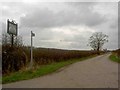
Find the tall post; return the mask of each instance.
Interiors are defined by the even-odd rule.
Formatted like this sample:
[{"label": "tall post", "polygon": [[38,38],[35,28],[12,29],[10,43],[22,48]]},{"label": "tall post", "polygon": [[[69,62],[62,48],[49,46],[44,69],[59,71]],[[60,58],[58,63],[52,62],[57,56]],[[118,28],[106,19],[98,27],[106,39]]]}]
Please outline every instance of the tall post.
[{"label": "tall post", "polygon": [[13,47],[14,41],[14,37],[12,33],[11,38],[11,44]]},{"label": "tall post", "polygon": [[32,68],[33,64],[33,55],[32,44],[33,43],[32,40],[32,30],[31,33],[31,59],[30,64],[30,68]]}]

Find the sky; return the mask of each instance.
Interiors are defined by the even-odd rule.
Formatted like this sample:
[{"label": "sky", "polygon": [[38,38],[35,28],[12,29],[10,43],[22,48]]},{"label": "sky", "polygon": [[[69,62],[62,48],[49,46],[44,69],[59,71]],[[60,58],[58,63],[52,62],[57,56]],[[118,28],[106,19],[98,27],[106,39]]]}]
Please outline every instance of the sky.
[{"label": "sky", "polygon": [[2,17],[0,19],[1,27],[0,31],[5,32],[6,32],[6,27],[7,19],[15,20],[18,24],[18,35],[22,36],[23,42],[26,45],[30,45],[30,34],[32,30],[35,34],[35,36],[33,39],[33,45],[36,47],[54,48],[76,50],[86,50],[91,49],[88,45],[87,47],[89,37],[94,33],[97,32],[101,32],[109,36],[108,41],[109,39],[109,42],[105,44],[103,48],[112,49],[117,49],[118,47],[118,3],[116,2],[91,2],[93,1],[85,2],[54,2],[56,1],[50,2],[41,2],[29,0],[20,0],[22,1],[15,0],[17,1],[7,2],[0,2],[1,14]]}]

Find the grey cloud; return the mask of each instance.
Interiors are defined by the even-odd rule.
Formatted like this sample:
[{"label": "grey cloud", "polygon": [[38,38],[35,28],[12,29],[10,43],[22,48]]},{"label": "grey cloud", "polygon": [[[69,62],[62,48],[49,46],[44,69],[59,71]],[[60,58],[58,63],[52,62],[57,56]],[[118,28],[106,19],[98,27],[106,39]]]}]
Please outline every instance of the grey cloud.
[{"label": "grey cloud", "polygon": [[[108,41],[110,41],[107,45],[106,43],[106,47],[113,49],[117,47],[117,31],[115,18],[114,18],[111,20],[106,19],[106,17],[102,16],[102,13],[100,12],[93,12],[93,6],[97,3],[82,3],[84,2],[76,3],[60,3],[58,4],[53,2],[51,3],[47,3],[44,7],[44,5],[45,4],[37,2],[36,6],[32,4],[18,3],[8,3],[4,5],[6,5],[10,8],[8,9],[13,11],[11,12],[4,11],[4,18],[8,18],[7,16],[11,17],[15,17],[19,19],[20,19],[19,26],[19,34],[23,36],[23,41],[28,45],[30,45],[30,31],[32,30],[36,35],[34,39],[34,44],[35,46],[44,47],[62,48],[71,49],[86,49],[88,48],[87,45],[89,37],[94,31],[97,32],[102,32],[108,35],[110,40]],[[66,35],[63,31],[58,31],[62,29],[66,30],[65,29],[61,27],[67,27],[67,29],[71,30],[76,31],[77,35],[71,32],[68,35],[69,31]],[[88,30],[79,32],[79,30],[80,30],[78,26],[83,27],[81,26],[85,26],[87,27],[91,30],[93,30],[93,32]],[[17,14],[24,14],[27,16],[22,16]],[[78,27],[76,28],[70,28],[70,26],[73,27]],[[57,31],[51,30],[53,29],[59,30]],[[103,10],[103,12],[108,12],[105,10]],[[100,3],[101,7],[103,6]],[[4,28],[6,27],[5,25]]]},{"label": "grey cloud", "polygon": [[89,36],[87,36],[79,34],[80,35],[74,35],[74,37],[70,38],[66,38],[62,41],[67,42],[72,42],[76,43],[80,42],[84,43],[82,42],[86,43],[86,41]]},{"label": "grey cloud", "polygon": [[[87,43],[79,42],[77,43],[71,43],[70,48],[77,49],[84,50],[88,49],[87,45],[85,44]],[[81,43],[82,43],[82,44],[81,45]]]},{"label": "grey cloud", "polygon": [[110,26],[110,28],[115,29],[119,28],[118,27],[118,21],[116,20],[117,21],[113,21]]},{"label": "grey cloud", "polygon": [[0,31],[2,31],[2,33],[3,33],[7,32],[7,28],[5,27],[7,27],[5,23],[1,22],[1,26]]},{"label": "grey cloud", "polygon": [[[42,9],[37,9],[33,11],[30,12],[32,13],[28,13],[25,17],[21,17],[20,22],[21,20],[21,25],[25,27],[41,27],[45,28],[54,27],[64,26],[71,25],[79,25],[81,24],[89,26],[94,26],[102,23],[105,22],[105,17],[103,17],[99,14],[95,12],[91,12],[93,11],[89,9],[90,5],[88,7],[88,4],[86,4],[82,5],[82,2],[81,4],[78,5],[81,5],[76,12],[75,8],[74,7],[71,11],[68,7],[68,10],[66,10],[60,11],[56,13],[48,8]],[[61,6],[62,8],[62,3]]]}]

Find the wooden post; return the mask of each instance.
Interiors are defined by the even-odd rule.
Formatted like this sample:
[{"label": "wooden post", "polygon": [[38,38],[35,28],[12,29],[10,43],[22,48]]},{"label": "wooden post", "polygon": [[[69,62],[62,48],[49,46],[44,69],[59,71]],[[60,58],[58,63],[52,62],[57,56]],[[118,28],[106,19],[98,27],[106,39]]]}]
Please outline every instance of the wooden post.
[{"label": "wooden post", "polygon": [[14,35],[12,33],[11,38],[11,44],[13,47],[14,43]]},{"label": "wooden post", "polygon": [[32,40],[33,42],[32,37],[32,30],[31,32],[31,58],[30,65],[30,69],[32,69],[33,63],[33,55],[32,44]]}]

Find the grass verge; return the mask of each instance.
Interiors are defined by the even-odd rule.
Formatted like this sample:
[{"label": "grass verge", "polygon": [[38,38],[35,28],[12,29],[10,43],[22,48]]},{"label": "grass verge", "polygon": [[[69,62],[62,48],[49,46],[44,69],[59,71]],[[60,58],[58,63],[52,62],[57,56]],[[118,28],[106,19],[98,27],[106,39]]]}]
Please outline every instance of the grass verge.
[{"label": "grass verge", "polygon": [[111,61],[117,62],[120,63],[120,58],[117,58],[119,57],[115,54],[111,54],[109,57]]},{"label": "grass verge", "polygon": [[76,62],[86,60],[90,58],[97,56],[96,55],[92,56],[91,56],[78,59],[73,59],[65,61],[53,63],[52,64],[39,66],[40,67],[34,70],[19,71],[14,73],[11,73],[11,74],[7,76],[3,76],[2,79],[2,83],[4,84],[18,81],[30,79],[42,76],[53,72],[61,68],[62,67],[67,66],[65,65],[69,65]]}]

